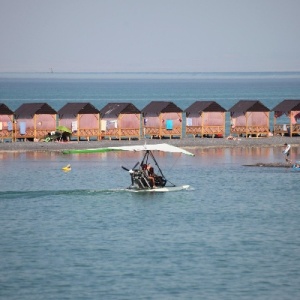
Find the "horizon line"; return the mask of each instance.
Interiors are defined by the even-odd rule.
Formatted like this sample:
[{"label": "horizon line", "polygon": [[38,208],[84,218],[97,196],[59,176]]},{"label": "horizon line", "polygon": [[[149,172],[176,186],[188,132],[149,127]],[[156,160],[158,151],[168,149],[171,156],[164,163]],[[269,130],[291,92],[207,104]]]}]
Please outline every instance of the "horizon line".
[{"label": "horizon line", "polygon": [[99,74],[139,74],[143,73],[158,74],[173,74],[177,73],[186,74],[191,74],[196,73],[200,74],[219,73],[299,73],[300,71],[246,71],[56,71],[52,70],[50,71],[0,71],[0,73],[27,73],[56,74],[71,73],[76,74],[80,73]]}]

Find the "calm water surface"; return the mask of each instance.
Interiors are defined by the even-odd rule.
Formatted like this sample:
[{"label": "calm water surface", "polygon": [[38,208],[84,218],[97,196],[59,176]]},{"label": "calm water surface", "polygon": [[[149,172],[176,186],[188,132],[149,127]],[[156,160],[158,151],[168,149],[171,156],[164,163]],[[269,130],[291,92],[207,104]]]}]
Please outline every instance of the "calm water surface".
[{"label": "calm water surface", "polygon": [[[131,167],[142,158],[139,154],[117,153],[69,155],[41,153],[0,153],[0,299],[254,299],[297,299],[300,293],[300,254],[299,183],[300,173],[283,168],[270,168],[248,167],[243,165],[261,162],[283,161],[281,149],[274,148],[250,149],[223,149],[197,150],[194,157],[160,154],[157,158],[167,177],[175,184],[191,184],[191,189],[179,192],[158,194],[140,194],[123,191],[131,182],[128,174],[120,166]],[[69,162],[73,169],[66,173],[60,169]],[[293,152],[294,160],[299,153]]]},{"label": "calm water surface", "polygon": [[[142,158],[135,154],[115,153],[80,155],[66,155],[39,153],[0,153],[0,299],[216,299],[298,299],[300,292],[300,263],[299,172],[281,168],[260,168],[243,166],[260,162],[282,161],[281,148],[198,150],[195,157],[184,157],[161,155],[157,157],[167,178],[177,184],[191,184],[191,190],[164,194],[140,194],[123,191],[130,183],[130,177],[120,166],[132,167]],[[259,100],[271,109],[283,99],[300,99],[300,73],[246,73],[102,74],[6,74],[0,73],[0,101],[13,110],[27,102],[46,102],[57,110],[68,102],[89,102],[100,109],[110,102],[130,102],[142,110],[151,100],[171,100],[183,110],[197,100],[215,100],[227,110],[241,99]],[[292,160],[300,158],[300,148],[292,150]],[[60,169],[69,162],[73,169],[66,174]]]}]

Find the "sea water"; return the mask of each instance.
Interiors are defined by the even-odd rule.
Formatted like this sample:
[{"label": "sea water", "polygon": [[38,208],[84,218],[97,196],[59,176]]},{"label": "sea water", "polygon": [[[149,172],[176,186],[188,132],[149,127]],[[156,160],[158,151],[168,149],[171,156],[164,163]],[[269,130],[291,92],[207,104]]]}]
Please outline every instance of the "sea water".
[{"label": "sea water", "polygon": [[108,102],[131,102],[141,111],[150,101],[172,101],[183,110],[197,100],[211,100],[217,102],[227,110],[240,100],[259,100],[271,110],[276,105],[285,99],[300,99],[300,72],[291,72],[289,73],[28,73],[0,73],[0,103],[4,103],[13,110],[17,109],[21,104],[31,102],[46,102],[58,111],[68,102],[89,102],[99,109],[103,108]]},{"label": "sea water", "polygon": [[[287,168],[267,168],[246,166],[260,162],[284,161],[280,147],[269,148],[249,148],[193,150],[195,157],[165,154],[157,154],[157,160],[168,179],[177,185],[190,184],[189,190],[170,193],[133,193],[125,190],[130,184],[130,175],[120,167],[132,168],[142,158],[141,154],[119,152],[65,155],[57,153],[26,152],[22,153],[0,153],[0,299],[254,299],[297,299],[300,292],[300,258],[299,179],[300,173]],[[272,107],[285,98],[295,97],[299,99],[295,78],[279,80],[268,77],[266,87],[257,79],[234,79],[198,80],[200,88],[194,79],[166,79],[125,79],[74,78],[65,78],[52,80],[41,78],[12,78],[0,80],[2,102],[13,108],[20,103],[37,101],[51,103],[56,109],[71,101],[87,101],[105,105],[107,101],[134,101],[141,109],[148,100],[171,100],[183,108],[195,99],[224,99],[223,105],[227,108],[237,99],[263,99],[262,95],[266,95],[266,105]],[[291,154],[293,161],[300,157],[300,149],[294,147]],[[62,167],[71,164],[71,171],[63,172]]]}]

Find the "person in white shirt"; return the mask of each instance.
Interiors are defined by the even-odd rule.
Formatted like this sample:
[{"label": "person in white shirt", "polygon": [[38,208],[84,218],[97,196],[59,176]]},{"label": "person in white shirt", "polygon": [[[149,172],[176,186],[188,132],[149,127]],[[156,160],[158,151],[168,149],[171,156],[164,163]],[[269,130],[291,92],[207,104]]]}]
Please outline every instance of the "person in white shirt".
[{"label": "person in white shirt", "polygon": [[286,143],[284,145],[285,147],[283,151],[283,154],[285,154],[285,158],[286,162],[292,163],[290,162],[292,161],[288,158],[290,154],[291,145]]}]

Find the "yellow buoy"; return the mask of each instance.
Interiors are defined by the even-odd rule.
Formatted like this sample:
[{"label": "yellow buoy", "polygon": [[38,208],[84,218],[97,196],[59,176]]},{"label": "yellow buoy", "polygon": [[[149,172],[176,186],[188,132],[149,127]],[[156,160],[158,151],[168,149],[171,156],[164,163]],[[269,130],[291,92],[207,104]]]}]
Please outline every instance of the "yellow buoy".
[{"label": "yellow buoy", "polygon": [[70,164],[66,165],[66,166],[61,169],[65,171],[70,171],[71,169],[71,165]]}]

